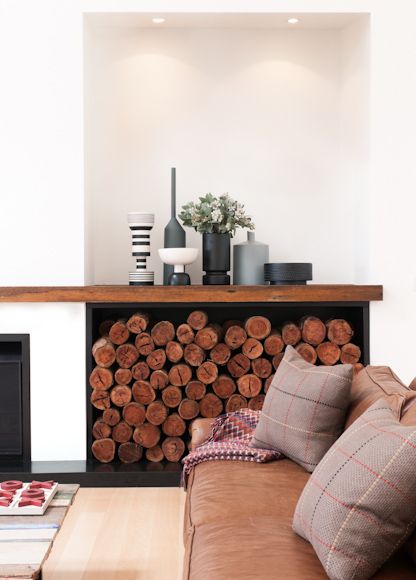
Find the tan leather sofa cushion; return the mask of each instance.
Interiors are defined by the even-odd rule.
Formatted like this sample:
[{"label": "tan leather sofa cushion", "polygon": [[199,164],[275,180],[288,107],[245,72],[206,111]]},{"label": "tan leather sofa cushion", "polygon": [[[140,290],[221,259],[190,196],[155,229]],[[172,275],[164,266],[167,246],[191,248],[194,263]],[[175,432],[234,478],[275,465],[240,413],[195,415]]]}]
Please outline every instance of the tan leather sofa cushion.
[{"label": "tan leather sofa cushion", "polygon": [[[388,366],[367,366],[354,377],[351,390],[351,401],[345,428],[349,427],[353,422],[375,402],[381,398],[385,399],[400,420],[405,405],[411,407],[416,398],[416,392],[405,385]],[[416,414],[416,407],[414,411]]]},{"label": "tan leather sofa cushion", "polygon": [[[292,520],[296,504],[309,476],[302,468],[288,459],[265,464],[217,461],[199,464],[192,472],[189,479],[184,524],[185,555],[183,580],[323,580],[328,579],[311,545],[292,531]],[[378,580],[415,580],[414,569],[406,556],[400,555],[385,566],[374,578]]]}]

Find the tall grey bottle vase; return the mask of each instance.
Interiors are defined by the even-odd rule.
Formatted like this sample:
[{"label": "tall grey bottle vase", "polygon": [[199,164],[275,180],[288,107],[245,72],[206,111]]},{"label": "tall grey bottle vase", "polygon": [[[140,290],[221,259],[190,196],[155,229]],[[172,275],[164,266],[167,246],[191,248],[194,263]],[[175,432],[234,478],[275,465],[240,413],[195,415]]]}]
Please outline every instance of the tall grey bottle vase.
[{"label": "tall grey bottle vase", "polygon": [[[176,218],[176,168],[171,168],[171,218],[164,230],[164,247],[169,248],[186,247],[186,233]],[[170,274],[174,272],[174,267],[166,264],[164,264],[164,274],[163,281],[164,285],[168,285],[168,281]]]},{"label": "tall grey bottle vase", "polygon": [[234,245],[233,250],[233,284],[238,285],[260,285],[265,284],[264,273],[264,263],[267,263],[269,259],[269,245],[255,241],[255,232],[247,231],[247,241]]}]

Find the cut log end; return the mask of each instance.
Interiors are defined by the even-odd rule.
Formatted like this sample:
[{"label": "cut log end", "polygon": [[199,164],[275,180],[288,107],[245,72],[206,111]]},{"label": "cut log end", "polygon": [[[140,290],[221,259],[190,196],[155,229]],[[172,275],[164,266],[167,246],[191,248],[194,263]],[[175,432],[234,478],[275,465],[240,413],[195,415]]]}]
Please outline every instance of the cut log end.
[{"label": "cut log end", "polygon": [[325,341],[320,344],[316,347],[316,352],[318,357],[322,364],[327,366],[331,366],[335,364],[339,361],[341,353],[340,348],[335,344],[329,341]]},{"label": "cut log end", "polygon": [[132,394],[134,401],[143,405],[148,405],[154,401],[156,397],[156,394],[150,383],[151,382],[139,380],[134,383],[132,389]]},{"label": "cut log end", "polygon": [[111,404],[110,394],[106,390],[98,389],[94,389],[91,394],[90,399],[91,404],[97,409],[103,411],[110,408]]},{"label": "cut log end", "polygon": [[245,397],[239,394],[233,394],[228,400],[226,403],[225,409],[227,413],[229,413],[237,411],[241,409],[242,408],[247,408],[248,405],[247,400]]},{"label": "cut log end", "polygon": [[183,356],[184,352],[184,351],[180,343],[173,341],[169,341],[166,345],[166,356],[169,361],[173,363],[176,363],[180,361]]},{"label": "cut log end", "polygon": [[220,398],[216,396],[216,395],[212,393],[207,393],[199,403],[200,413],[202,417],[210,418],[214,418],[220,415],[223,409],[223,404]]},{"label": "cut log end", "polygon": [[155,349],[155,345],[153,340],[150,334],[144,332],[140,334],[135,338],[135,345],[139,353],[143,356],[147,356]]},{"label": "cut log end", "polygon": [[160,321],[154,325],[151,331],[151,335],[155,345],[158,346],[165,346],[169,341],[173,341],[175,337],[175,329],[173,325],[170,321]]},{"label": "cut log end", "polygon": [[168,409],[162,401],[154,401],[149,404],[146,410],[146,418],[148,422],[156,426],[161,425],[166,419],[168,415]]},{"label": "cut log end", "polygon": [[313,346],[316,346],[325,340],[326,334],[326,327],[324,323],[318,318],[313,316],[309,316],[302,319],[301,326],[302,340],[307,343]]},{"label": "cut log end", "polygon": [[250,368],[250,359],[243,354],[242,353],[238,353],[231,358],[227,364],[228,371],[232,377],[236,378],[240,377],[248,372]]},{"label": "cut log end", "polygon": [[159,370],[163,368],[165,364],[166,360],[166,353],[164,349],[159,348],[151,352],[146,358],[146,362],[150,369],[155,370]]},{"label": "cut log end", "polygon": [[129,402],[123,409],[123,418],[126,422],[128,424],[135,427],[144,423],[146,415],[145,407],[139,403],[135,402]]},{"label": "cut log end", "polygon": [[126,463],[133,463],[138,462],[142,458],[143,452],[143,448],[139,445],[133,442],[125,442],[120,445],[118,449],[118,455],[121,462]]},{"label": "cut log end", "polygon": [[124,421],[120,421],[118,424],[113,427],[112,438],[115,442],[119,443],[123,443],[127,442],[131,439],[133,432],[133,428]]},{"label": "cut log end", "polygon": [[358,363],[361,357],[361,349],[356,345],[352,343],[347,343],[341,347],[341,352],[340,359],[343,364],[354,364]]},{"label": "cut log end", "polygon": [[265,396],[264,394],[260,394],[248,401],[248,408],[255,411],[260,411],[263,407]]},{"label": "cut log end", "polygon": [[113,344],[107,336],[105,336],[98,339],[94,344],[92,348],[92,354],[94,358],[96,365],[101,367],[108,368],[115,362],[116,358],[116,352]]},{"label": "cut log end", "polygon": [[127,369],[120,368],[115,371],[114,375],[114,379],[117,384],[122,385],[128,385],[131,381],[133,377],[132,375],[132,371],[129,369]]},{"label": "cut log end", "polygon": [[102,418],[97,420],[96,420],[93,426],[92,430],[93,436],[95,439],[99,439],[108,438],[111,436],[112,429]]},{"label": "cut log end", "polygon": [[145,423],[135,428],[133,435],[133,440],[138,444],[146,448],[152,448],[156,446],[159,442],[161,435],[159,427],[150,423]]},{"label": "cut log end", "polygon": [[102,417],[103,421],[110,425],[111,427],[115,425],[120,421],[121,417],[119,410],[114,408],[109,408],[104,410]]},{"label": "cut log end", "polygon": [[118,407],[123,407],[131,401],[132,395],[132,391],[129,386],[123,385],[118,385],[112,389],[110,394],[111,402]]},{"label": "cut log end", "polygon": [[116,351],[116,360],[119,366],[124,369],[127,369],[133,366],[136,362],[138,360],[139,354],[135,346],[131,344],[123,344],[118,347]]},{"label": "cut log end", "polygon": [[129,331],[135,334],[139,334],[143,332],[147,329],[149,322],[149,315],[146,313],[139,313],[139,312],[132,315],[127,322],[127,327]]},{"label": "cut log end", "polygon": [[112,342],[116,345],[120,345],[126,343],[129,338],[130,334],[129,330],[125,322],[121,321],[116,321],[111,327],[109,331],[109,337]]},{"label": "cut log end", "polygon": [[114,460],[116,446],[114,440],[109,438],[104,439],[99,439],[93,442],[92,447],[92,452],[95,458],[99,461],[103,463],[108,463]]},{"label": "cut log end", "polygon": [[196,372],[198,380],[205,384],[211,384],[217,379],[218,375],[218,368],[216,364],[210,361],[206,361],[198,367]]},{"label": "cut log end", "polygon": [[165,388],[162,392],[162,400],[166,407],[170,408],[174,408],[178,407],[182,399],[182,392],[180,388],[176,386],[170,385]]},{"label": "cut log end", "polygon": [[292,322],[288,322],[283,325],[281,333],[284,344],[293,346],[299,343],[301,339],[301,332],[299,326]]},{"label": "cut log end", "polygon": [[200,381],[196,380],[191,380],[185,387],[186,398],[198,401],[204,397],[206,393],[206,388],[205,384]]},{"label": "cut log end", "polygon": [[268,318],[261,316],[253,316],[248,318],[245,324],[245,329],[248,336],[259,340],[263,340],[270,334],[271,330],[271,324]]},{"label": "cut log end", "polygon": [[332,342],[340,346],[349,343],[353,335],[353,330],[350,324],[346,320],[342,319],[333,319],[327,322],[327,331],[328,339]]},{"label": "cut log end", "polygon": [[161,447],[157,445],[151,448],[147,449],[146,450],[145,455],[147,460],[153,462],[157,463],[162,461],[164,458],[164,454]]},{"label": "cut log end", "polygon": [[260,393],[262,386],[262,381],[257,375],[253,374],[248,374],[241,377],[237,380],[237,384],[239,392],[245,397],[248,398],[256,397]]},{"label": "cut log end", "polygon": [[225,344],[232,350],[235,350],[239,348],[244,344],[247,339],[247,334],[244,328],[240,326],[234,325],[228,328],[225,334],[224,339]]},{"label": "cut log end", "polygon": [[263,353],[264,348],[262,343],[258,339],[252,338],[248,338],[242,346],[242,353],[246,356],[251,360],[259,358]]},{"label": "cut log end", "polygon": [[146,363],[148,362],[140,361],[134,365],[131,370],[132,370],[132,377],[136,380],[146,380],[148,379],[150,374],[150,370],[149,365]]},{"label": "cut log end", "polygon": [[187,319],[188,325],[194,330],[198,331],[205,327],[208,323],[208,316],[206,312],[197,310],[190,313]]},{"label": "cut log end", "polygon": [[176,331],[176,335],[178,340],[180,343],[185,345],[190,344],[194,341],[195,334],[193,330],[189,324],[185,323],[179,325]]},{"label": "cut log end", "polygon": [[229,360],[231,356],[231,351],[228,345],[224,343],[219,343],[210,351],[210,357],[213,362],[218,365],[225,365]]},{"label": "cut log end", "polygon": [[90,386],[94,389],[99,389],[106,390],[110,388],[113,384],[113,374],[111,370],[106,368],[96,366],[92,371],[89,378],[89,382]]},{"label": "cut log end", "polygon": [[185,444],[183,440],[178,437],[167,437],[162,444],[162,450],[167,460],[171,462],[178,462],[181,458],[185,451]]},{"label": "cut log end", "polygon": [[199,413],[199,405],[197,401],[190,399],[185,399],[180,402],[178,412],[181,417],[186,420],[191,420],[197,417]]},{"label": "cut log end", "polygon": [[264,350],[267,355],[271,356],[275,356],[283,351],[285,345],[282,336],[276,331],[272,331],[271,335],[266,338],[264,342]]},{"label": "cut log end", "polygon": [[168,373],[164,370],[156,370],[152,372],[152,373],[149,380],[152,387],[156,390],[161,390],[165,388],[168,384],[169,382]]},{"label": "cut log end", "polygon": [[212,325],[210,325],[198,331],[195,336],[195,343],[201,348],[205,350],[210,350],[219,343],[219,333],[217,329]]},{"label": "cut log end", "polygon": [[184,420],[180,415],[176,413],[172,413],[172,414],[168,416],[162,425],[162,429],[163,433],[167,436],[176,437],[180,437],[185,433],[186,429],[186,424]]},{"label": "cut log end", "polygon": [[169,381],[172,385],[177,386],[184,386],[191,380],[192,376],[192,370],[188,365],[184,364],[178,364],[172,366],[170,370],[168,375]]},{"label": "cut log end", "polygon": [[214,382],[212,386],[213,390],[216,395],[222,399],[228,399],[236,390],[236,385],[234,380],[230,376],[222,374]]},{"label": "cut log end", "polygon": [[254,374],[261,378],[268,378],[272,373],[272,366],[271,362],[267,359],[262,357],[252,361],[251,365]]},{"label": "cut log end", "polygon": [[311,364],[315,364],[317,360],[317,354],[315,348],[311,345],[307,343],[299,343],[296,347],[296,351],[303,357],[305,361]]},{"label": "cut log end", "polygon": [[184,349],[184,360],[190,365],[196,367],[200,366],[204,361],[206,357],[205,351],[201,347],[196,344],[192,343],[193,344],[186,345]]}]

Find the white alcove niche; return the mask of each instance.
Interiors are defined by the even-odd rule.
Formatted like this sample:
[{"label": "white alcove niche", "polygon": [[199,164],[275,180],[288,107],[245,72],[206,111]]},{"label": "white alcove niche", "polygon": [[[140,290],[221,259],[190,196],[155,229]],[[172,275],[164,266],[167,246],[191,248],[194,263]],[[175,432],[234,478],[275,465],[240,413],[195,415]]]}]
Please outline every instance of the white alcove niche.
[{"label": "white alcove niche", "polygon": [[[255,221],[257,238],[269,244],[271,261],[311,261],[314,268],[314,283],[344,283],[365,282],[368,269],[368,243],[366,228],[368,188],[369,128],[369,16],[364,14],[302,14],[298,25],[289,25],[285,14],[166,14],[164,24],[155,25],[148,14],[89,14],[84,17],[85,47],[86,282],[96,284],[127,284],[129,270],[134,269],[127,219],[127,211],[155,212],[156,220],[152,235],[152,255],[148,262],[158,284],[162,281],[162,267],[156,249],[163,246],[163,230],[170,216],[170,167],[177,167],[177,206],[208,192],[216,194],[227,192],[242,202]],[[201,283],[201,256],[188,270],[194,283]],[[201,236],[187,228],[187,245],[201,248]],[[239,231],[234,242],[245,239],[245,232]]]}]

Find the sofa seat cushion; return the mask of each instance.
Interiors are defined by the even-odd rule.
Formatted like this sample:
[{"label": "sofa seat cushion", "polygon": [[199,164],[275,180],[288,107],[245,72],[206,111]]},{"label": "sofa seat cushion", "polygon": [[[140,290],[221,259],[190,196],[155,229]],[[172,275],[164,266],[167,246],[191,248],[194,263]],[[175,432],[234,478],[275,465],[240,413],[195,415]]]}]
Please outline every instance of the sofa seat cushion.
[{"label": "sofa seat cushion", "polygon": [[[311,545],[293,532],[292,527],[293,516],[298,499],[310,475],[291,460],[284,459],[264,464],[241,462],[216,461],[199,464],[190,474],[185,511],[184,530],[185,549],[184,580],[306,580],[323,580],[328,578]],[[406,555],[400,554],[396,559],[390,562],[374,577],[378,580],[415,580],[414,568]]]}]

